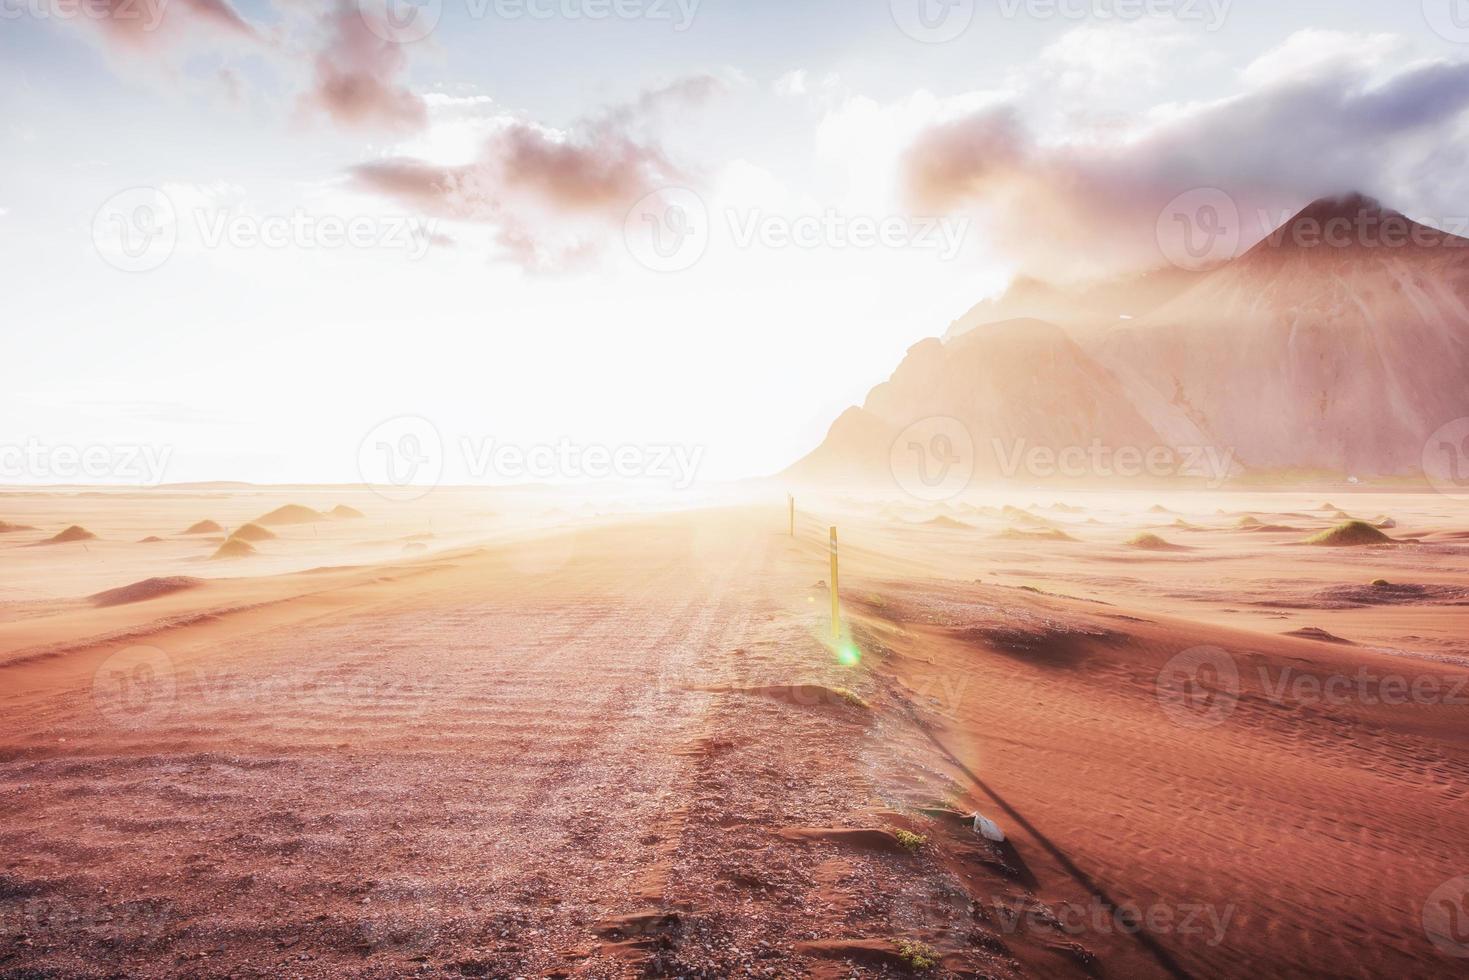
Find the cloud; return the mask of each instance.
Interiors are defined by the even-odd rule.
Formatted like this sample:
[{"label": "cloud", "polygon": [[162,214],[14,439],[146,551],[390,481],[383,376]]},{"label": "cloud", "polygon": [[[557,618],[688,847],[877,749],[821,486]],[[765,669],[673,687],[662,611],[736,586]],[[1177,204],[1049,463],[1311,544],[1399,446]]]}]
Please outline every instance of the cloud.
[{"label": "cloud", "polygon": [[[1422,162],[1436,153],[1446,164],[1461,157],[1467,136],[1454,125],[1469,106],[1469,62],[1421,62],[1384,71],[1381,65],[1352,55],[1385,48],[1385,41],[1315,33],[1294,38],[1244,71],[1245,92],[1220,101],[1159,108],[1104,138],[1041,140],[1028,126],[1016,100],[929,125],[912,142],[903,157],[902,180],[910,204],[923,210],[978,210],[1026,271],[1055,275],[1099,275],[1163,262],[1155,232],[1160,213],[1178,195],[1197,188],[1223,188],[1240,207],[1245,245],[1262,236],[1282,213],[1325,195],[1360,189],[1402,209],[1432,212],[1461,199],[1453,180],[1422,181]],[[1424,193],[1446,194],[1442,200],[1425,199]],[[1445,156],[1446,145],[1461,149]]]},{"label": "cloud", "polygon": [[259,32],[225,0],[52,0],[60,20],[94,28],[105,41],[127,50],[140,51],[178,42],[185,38],[208,34],[239,39],[259,40]]},{"label": "cloud", "polygon": [[354,0],[337,0],[336,9],[324,16],[325,42],[315,56],[313,88],[306,103],[325,112],[335,122],[350,127],[407,130],[422,128],[428,121],[427,105],[422,98],[411,91],[401,80],[408,68],[404,45],[386,39],[392,35],[385,27],[375,30],[368,22],[369,13]]},{"label": "cloud", "polygon": [[490,117],[490,132],[469,163],[438,164],[414,157],[398,157],[357,166],[351,173],[359,185],[442,218],[488,226],[504,257],[528,270],[540,272],[570,271],[594,259],[611,230],[620,227],[634,203],[660,188],[693,182],[691,176],[672,162],[652,134],[658,114],[667,107],[699,103],[721,89],[719,81],[699,76],[643,93],[639,97],[561,131],[507,115]]}]

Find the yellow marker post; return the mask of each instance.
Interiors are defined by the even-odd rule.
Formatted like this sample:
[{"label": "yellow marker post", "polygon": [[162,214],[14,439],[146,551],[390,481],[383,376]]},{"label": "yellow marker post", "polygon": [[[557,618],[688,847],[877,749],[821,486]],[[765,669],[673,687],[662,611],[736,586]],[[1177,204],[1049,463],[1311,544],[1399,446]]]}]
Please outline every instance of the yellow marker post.
[{"label": "yellow marker post", "polygon": [[838,540],[837,529],[834,525],[830,530],[830,582],[831,604],[831,634],[833,641],[840,641],[840,617],[838,571]]}]

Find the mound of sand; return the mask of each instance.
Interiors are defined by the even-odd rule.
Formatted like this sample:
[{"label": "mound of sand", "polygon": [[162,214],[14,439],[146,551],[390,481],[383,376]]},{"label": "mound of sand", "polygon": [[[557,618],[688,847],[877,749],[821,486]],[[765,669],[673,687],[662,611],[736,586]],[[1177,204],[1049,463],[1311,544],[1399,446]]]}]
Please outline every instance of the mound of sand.
[{"label": "mound of sand", "polygon": [[49,539],[44,543],[63,543],[96,539],[96,535],[79,525],[72,525]]},{"label": "mound of sand", "polygon": [[186,535],[194,535],[223,532],[223,526],[212,520],[205,520],[195,523],[182,533]]},{"label": "mound of sand", "polygon": [[403,553],[415,553],[427,551],[428,547],[426,544],[419,542],[411,542],[404,545],[402,549]]},{"label": "mound of sand", "polygon": [[1263,526],[1262,522],[1249,514],[1240,518],[1237,523],[1238,528],[1251,529]]},{"label": "mound of sand", "polygon": [[1380,516],[1373,522],[1378,529],[1393,529],[1397,528],[1398,524],[1396,520],[1390,517]]},{"label": "mound of sand", "polygon": [[149,536],[139,540],[139,543],[161,543],[163,539],[157,536]]},{"label": "mound of sand", "polygon": [[1060,502],[1056,502],[1049,507],[1053,511],[1064,513],[1077,514],[1084,513],[1085,509],[1081,507],[1070,505]]},{"label": "mound of sand", "polygon": [[1386,543],[1390,543],[1392,539],[1373,526],[1365,522],[1353,520],[1323,532],[1307,540],[1307,544],[1320,546],[1343,547],[1361,546]]},{"label": "mound of sand", "polygon": [[1340,510],[1337,506],[1329,502],[1325,502],[1317,509],[1321,511],[1334,512]]},{"label": "mound of sand", "polygon": [[1184,550],[1182,546],[1173,544],[1154,534],[1145,532],[1134,536],[1126,542],[1127,546],[1138,549],[1153,551],[1177,551]]},{"label": "mound of sand", "polygon": [[202,584],[202,579],[183,576],[149,578],[126,586],[105,591],[90,596],[89,600],[94,606],[105,607],[139,602],[194,588]]},{"label": "mound of sand", "polygon": [[267,526],[275,526],[318,522],[326,519],[324,515],[314,509],[300,505],[288,504],[276,509],[257,519],[254,523]]},{"label": "mound of sand", "polygon": [[0,521],[0,533],[7,533],[25,531],[33,531],[38,529],[33,527],[24,525],[16,524]]},{"label": "mound of sand", "polygon": [[1078,540],[1058,529],[1051,528],[1029,531],[1010,528],[995,535],[996,539],[1016,541],[1061,541],[1070,542]]},{"label": "mound of sand", "polygon": [[211,557],[211,560],[238,559],[251,556],[257,553],[255,548],[248,542],[234,538],[230,538],[223,543]]},{"label": "mound of sand", "polygon": [[1023,510],[1006,504],[1000,513],[1003,518],[1012,522],[1031,527],[1043,528],[1052,526],[1042,518]]},{"label": "mound of sand", "polygon": [[1170,514],[1174,512],[1160,504],[1156,504],[1149,508],[1148,513],[1159,514]]},{"label": "mound of sand", "polygon": [[1317,627],[1306,627],[1285,633],[1284,635],[1338,644],[1355,645],[1351,641],[1335,635]]},{"label": "mound of sand", "polygon": [[335,519],[360,519],[366,517],[363,513],[356,509],[346,505],[339,504],[328,513],[328,516]]},{"label": "mound of sand", "polygon": [[947,516],[940,515],[922,523],[926,526],[936,527],[950,529],[971,529],[971,525],[966,524]]},{"label": "mound of sand", "polygon": [[248,542],[255,542],[276,539],[277,535],[265,528],[253,523],[247,523],[233,532],[230,538]]}]

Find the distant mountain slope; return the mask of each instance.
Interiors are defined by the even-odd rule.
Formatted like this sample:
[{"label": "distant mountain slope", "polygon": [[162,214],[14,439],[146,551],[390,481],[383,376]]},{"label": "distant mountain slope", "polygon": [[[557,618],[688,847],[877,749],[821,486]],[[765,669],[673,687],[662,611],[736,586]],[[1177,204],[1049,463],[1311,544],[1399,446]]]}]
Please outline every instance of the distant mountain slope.
[{"label": "distant mountain slope", "polygon": [[821,446],[790,469],[794,479],[883,479],[894,439],[909,425],[934,415],[958,419],[973,440],[977,473],[996,476],[995,447],[1021,444],[1059,449],[1069,446],[1212,448],[1251,470],[1309,469],[1365,477],[1411,474],[1419,468],[1425,438],[1444,423],[1469,415],[1469,241],[1413,222],[1365,197],[1317,200],[1240,258],[1205,273],[1165,272],[1072,290],[1023,279],[999,300],[979,305],[951,327],[948,341],[928,340],[914,346],[891,379],[873,389],[862,408],[843,413]]},{"label": "distant mountain slope", "polygon": [[1219,445],[1237,446],[1239,460],[1251,468],[1315,468],[1366,476],[1406,474],[1419,468],[1425,438],[1442,424],[1469,413],[1469,241],[1419,225],[1365,198],[1355,198],[1317,202],[1236,261],[1210,274],[1178,298],[1133,325],[1114,326],[1092,351],[1119,377],[1135,404],[1165,432],[1180,414]]},{"label": "distant mountain slope", "polygon": [[1130,403],[1115,379],[1060,328],[1040,320],[1012,320],[975,330],[947,344],[931,338],[913,346],[891,379],[871,390],[862,408],[843,413],[821,448],[791,469],[797,478],[853,478],[885,471],[894,439],[912,423],[931,416],[948,416],[960,420],[972,436],[976,472],[1000,477],[1017,450],[1087,445],[1098,433],[1106,433],[1120,445],[1156,446],[1162,438]]}]

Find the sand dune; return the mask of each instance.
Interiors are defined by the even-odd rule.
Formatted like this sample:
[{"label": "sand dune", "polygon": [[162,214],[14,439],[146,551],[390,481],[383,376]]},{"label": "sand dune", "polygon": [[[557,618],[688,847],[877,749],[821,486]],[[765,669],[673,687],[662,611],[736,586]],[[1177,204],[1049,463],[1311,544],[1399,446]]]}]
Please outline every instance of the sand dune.
[{"label": "sand dune", "polygon": [[7,533],[27,531],[35,531],[37,528],[25,525],[0,521],[0,533]]},{"label": "sand dune", "polygon": [[327,516],[336,519],[361,519],[366,516],[360,511],[347,505],[339,504],[330,510]]},{"label": "sand dune", "polygon": [[211,555],[211,560],[221,560],[245,558],[257,554],[256,549],[249,542],[236,538],[229,538]]},{"label": "sand dune", "polygon": [[269,530],[254,523],[247,523],[234,531],[230,537],[235,539],[252,543],[262,541],[276,539],[277,535]]},{"label": "sand dune", "polygon": [[1171,543],[1155,534],[1145,532],[1135,535],[1126,542],[1127,546],[1137,549],[1152,551],[1178,551],[1189,550],[1184,546]]},{"label": "sand dune", "polygon": [[223,531],[223,526],[212,520],[203,520],[192,525],[182,533],[186,535],[195,535],[217,533]]},{"label": "sand dune", "polygon": [[172,576],[152,578],[90,596],[89,601],[95,606],[104,607],[141,602],[197,587],[203,584],[203,580],[185,576]]},{"label": "sand dune", "polygon": [[254,523],[264,526],[276,526],[319,522],[326,520],[325,516],[316,510],[302,505],[292,504],[286,504],[256,519]]},{"label": "sand dune", "polygon": [[1034,530],[1023,530],[1015,528],[1007,528],[997,533],[994,537],[998,539],[1012,541],[1059,542],[1068,542],[1078,540],[1060,529],[1052,528],[1046,528]]},{"label": "sand dune", "polygon": [[94,540],[98,536],[78,525],[72,525],[42,543],[50,544]]}]

